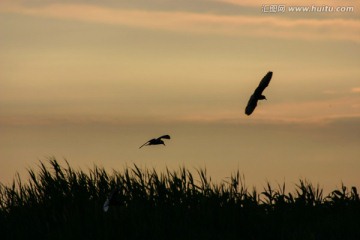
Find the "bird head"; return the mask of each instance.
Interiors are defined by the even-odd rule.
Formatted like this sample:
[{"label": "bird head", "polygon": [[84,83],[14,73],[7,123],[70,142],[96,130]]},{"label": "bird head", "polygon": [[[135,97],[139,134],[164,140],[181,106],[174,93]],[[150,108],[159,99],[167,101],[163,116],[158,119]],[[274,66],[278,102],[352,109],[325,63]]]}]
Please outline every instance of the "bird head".
[{"label": "bird head", "polygon": [[264,95],[260,95],[259,100],[265,100],[263,99],[267,100],[265,96]]}]

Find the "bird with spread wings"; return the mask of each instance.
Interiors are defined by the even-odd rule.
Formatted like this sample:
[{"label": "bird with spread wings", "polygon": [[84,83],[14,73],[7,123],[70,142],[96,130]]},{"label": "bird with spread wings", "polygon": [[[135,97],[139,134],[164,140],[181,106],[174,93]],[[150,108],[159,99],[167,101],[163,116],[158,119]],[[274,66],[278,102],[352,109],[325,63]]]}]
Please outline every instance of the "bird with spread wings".
[{"label": "bird with spread wings", "polygon": [[257,105],[258,100],[266,100],[266,97],[263,95],[262,94],[266,87],[268,86],[273,74],[270,70],[263,78],[260,82],[258,87],[257,87],[252,95],[249,100],[245,110],[245,114],[247,115],[251,115],[255,109]]},{"label": "bird with spread wings", "polygon": [[152,139],[143,144],[143,145],[139,147],[139,149],[144,146],[154,145],[158,145],[161,144],[165,145],[164,141],[161,139],[170,139],[170,136],[168,135],[165,135],[161,136],[157,138]]}]

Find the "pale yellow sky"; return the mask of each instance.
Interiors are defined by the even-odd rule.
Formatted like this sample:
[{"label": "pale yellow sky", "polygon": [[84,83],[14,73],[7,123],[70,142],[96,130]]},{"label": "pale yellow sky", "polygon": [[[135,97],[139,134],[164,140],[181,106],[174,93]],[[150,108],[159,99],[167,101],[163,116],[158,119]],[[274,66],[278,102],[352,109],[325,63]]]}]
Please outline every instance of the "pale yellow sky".
[{"label": "pale yellow sky", "polygon": [[[354,6],[353,12],[303,12],[263,13],[261,7],[267,4],[278,5],[280,1],[199,0],[189,1],[172,0],[140,1],[86,1],[0,0],[0,181],[9,181],[17,170],[23,174],[27,167],[35,166],[36,161],[52,154],[61,159],[65,157],[79,167],[90,166],[96,163],[112,169],[135,163],[161,169],[167,166],[175,168],[183,164],[190,167],[206,166],[217,180],[229,175],[238,168],[244,171],[250,185],[261,185],[265,179],[297,179],[304,176],[332,186],[345,178],[352,184],[360,184],[355,170],[360,170],[360,124],[360,5],[358,1],[287,1],[285,6]],[[268,101],[261,103],[250,118],[244,114],[245,105],[261,78],[270,70],[274,72],[273,80],[265,91]],[[165,133],[176,134],[167,147],[138,151],[137,147],[148,139]]]}]

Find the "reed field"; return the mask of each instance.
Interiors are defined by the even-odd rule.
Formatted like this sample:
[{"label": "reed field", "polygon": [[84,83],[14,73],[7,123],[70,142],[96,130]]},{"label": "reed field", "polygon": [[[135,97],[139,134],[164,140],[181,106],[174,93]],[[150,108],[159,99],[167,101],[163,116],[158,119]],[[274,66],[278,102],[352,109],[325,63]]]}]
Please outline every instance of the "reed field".
[{"label": "reed field", "polygon": [[[7,239],[170,239],[291,239],[360,239],[360,201],[356,186],[343,186],[325,195],[320,187],[302,179],[289,192],[284,183],[276,186],[268,184],[263,190],[249,189],[244,183],[244,177],[237,171],[230,178],[219,183],[213,183],[203,169],[192,172],[183,167],[173,171],[158,172],[152,169],[140,169],[135,165],[117,172],[108,173],[102,168],[95,166],[88,171],[74,170],[66,161],[61,165],[53,157],[48,163],[40,162],[38,170],[28,170],[29,177],[27,182],[23,182],[18,175],[10,185],[0,184],[0,239]],[[108,212],[103,211],[104,201],[115,190]]]}]

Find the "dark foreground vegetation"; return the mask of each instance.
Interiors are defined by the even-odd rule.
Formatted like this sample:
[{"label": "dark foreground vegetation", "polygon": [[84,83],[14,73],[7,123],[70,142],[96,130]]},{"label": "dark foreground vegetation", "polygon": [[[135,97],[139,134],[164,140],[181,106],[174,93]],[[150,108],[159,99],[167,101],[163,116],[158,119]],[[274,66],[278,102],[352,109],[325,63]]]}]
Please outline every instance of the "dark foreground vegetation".
[{"label": "dark foreground vegetation", "polygon": [[[285,193],[285,184],[273,188],[269,183],[263,191],[249,190],[244,185],[243,178],[238,173],[232,176],[228,181],[217,184],[211,183],[204,170],[199,170],[195,180],[191,172],[183,168],[173,172],[158,173],[154,170],[141,170],[137,166],[109,174],[103,168],[95,167],[87,173],[72,169],[67,162],[65,167],[60,166],[55,159],[51,159],[49,168],[42,162],[38,172],[29,169],[30,180],[24,184],[18,177],[11,186],[0,185],[0,239],[171,239],[323,239],[360,239],[360,202],[356,187],[347,188],[343,186],[324,197],[322,190],[306,181],[300,180],[292,193]],[[109,193],[116,187],[119,191],[115,198],[117,206],[111,206],[108,212],[104,212],[102,207]]]}]

